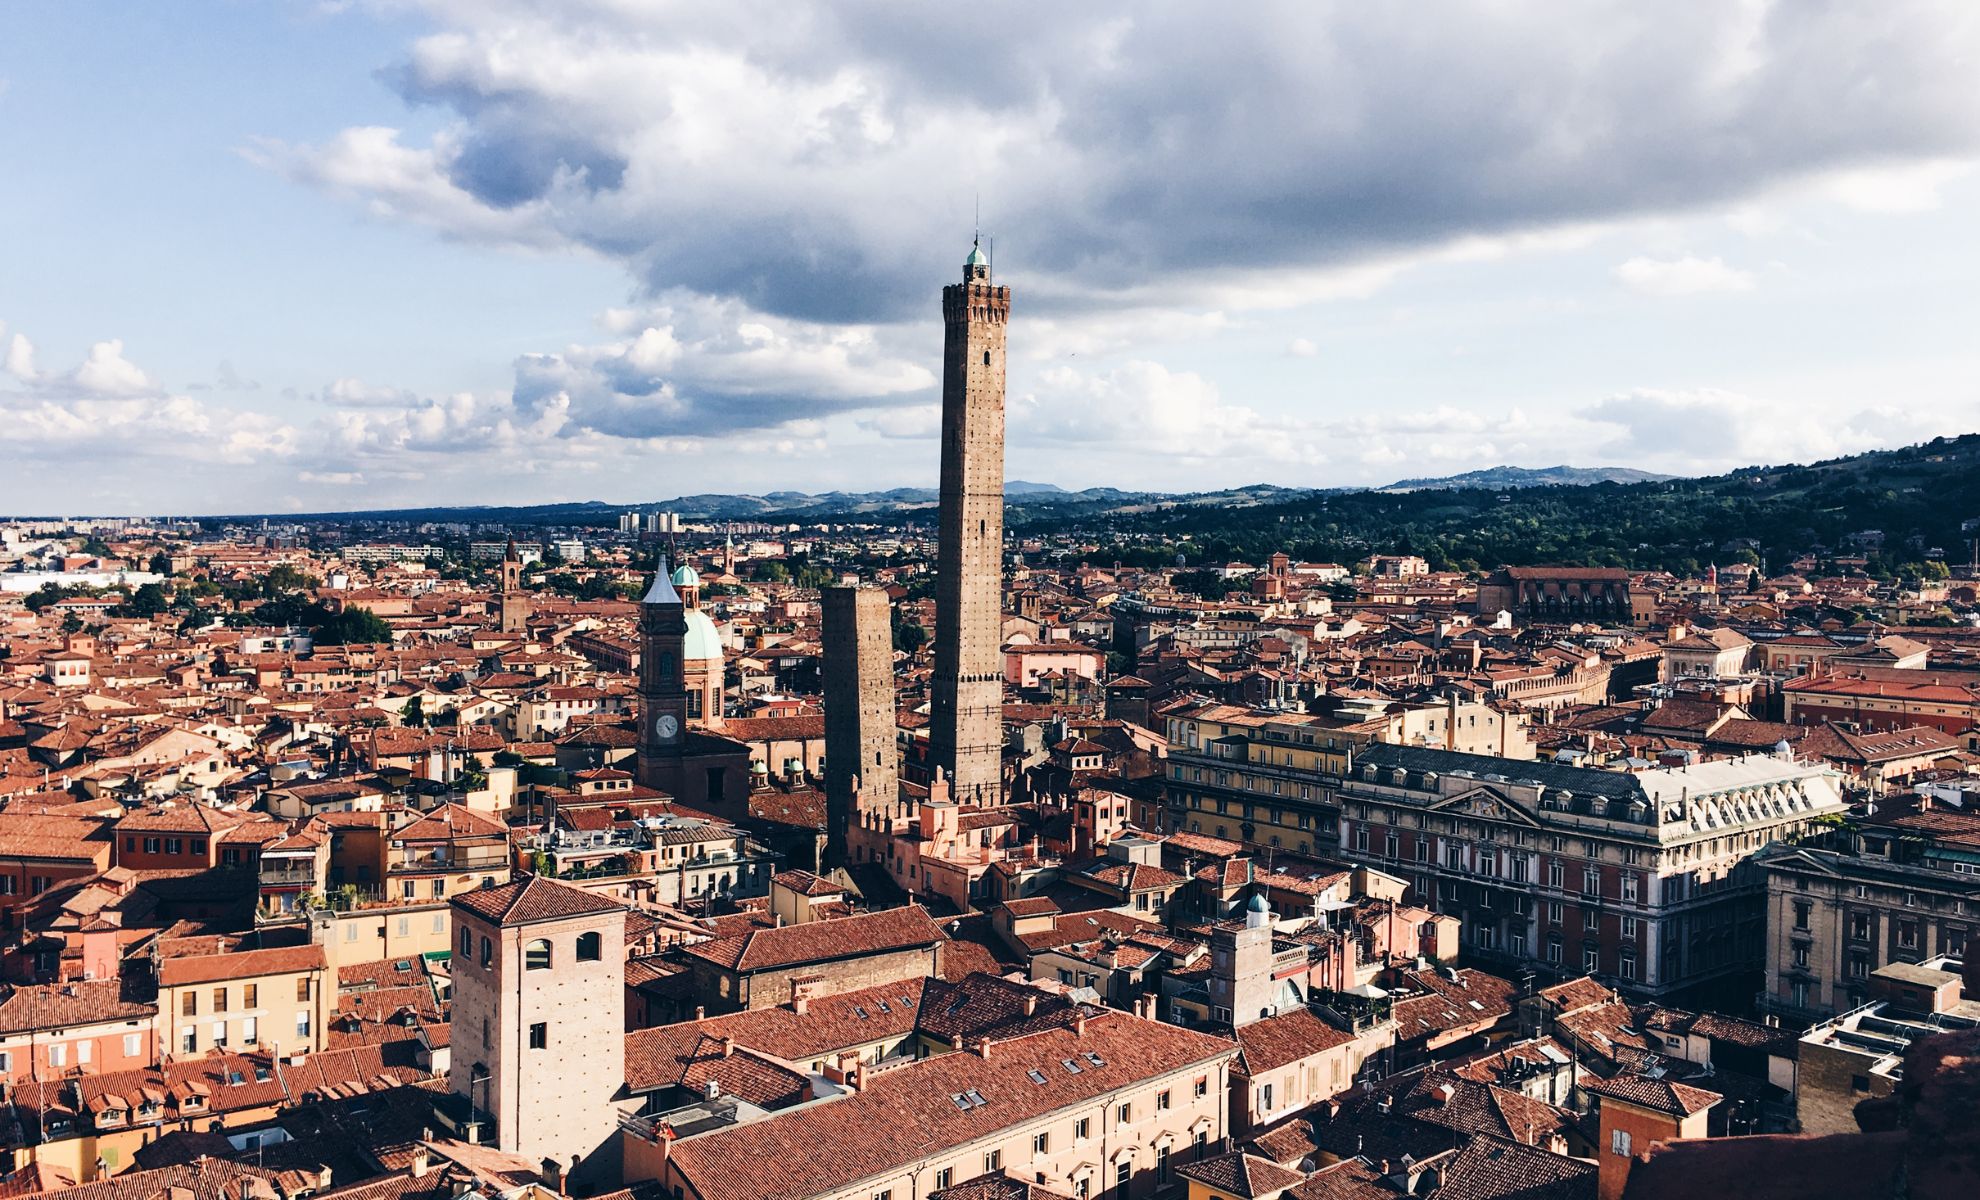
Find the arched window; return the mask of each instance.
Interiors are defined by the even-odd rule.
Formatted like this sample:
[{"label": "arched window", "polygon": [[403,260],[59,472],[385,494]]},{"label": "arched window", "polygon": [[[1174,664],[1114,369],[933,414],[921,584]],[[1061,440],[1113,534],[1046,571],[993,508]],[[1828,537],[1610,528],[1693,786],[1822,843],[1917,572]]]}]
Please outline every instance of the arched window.
[{"label": "arched window", "polygon": [[986,349],[983,353],[983,365],[987,366],[991,365],[991,355],[990,351]]},{"label": "arched window", "polygon": [[492,964],[493,949],[491,940],[484,936],[480,942],[480,962],[483,967],[488,967]]},{"label": "arched window", "polygon": [[464,927],[460,933],[460,952],[464,960],[471,958],[473,949],[473,936],[471,931]]},{"label": "arched window", "polygon": [[537,939],[526,943],[524,950],[524,965],[526,970],[550,969],[552,962],[551,945],[547,939]]},{"label": "arched window", "polygon": [[601,935],[596,932],[588,932],[578,935],[575,956],[578,961],[598,961],[601,957]]}]

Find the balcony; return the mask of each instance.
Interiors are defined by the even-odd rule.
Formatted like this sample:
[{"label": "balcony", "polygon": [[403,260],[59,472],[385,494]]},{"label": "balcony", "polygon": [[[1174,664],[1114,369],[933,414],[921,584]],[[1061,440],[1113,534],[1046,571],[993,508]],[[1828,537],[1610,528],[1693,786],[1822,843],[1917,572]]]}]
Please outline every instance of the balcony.
[{"label": "balcony", "polygon": [[297,890],[308,891],[315,890],[318,880],[315,861],[310,859],[296,861],[263,859],[258,874],[259,885],[263,889]]},{"label": "balcony", "polygon": [[390,867],[392,873],[436,873],[481,871],[510,866],[511,859],[506,846],[488,847],[402,851],[396,855]]}]

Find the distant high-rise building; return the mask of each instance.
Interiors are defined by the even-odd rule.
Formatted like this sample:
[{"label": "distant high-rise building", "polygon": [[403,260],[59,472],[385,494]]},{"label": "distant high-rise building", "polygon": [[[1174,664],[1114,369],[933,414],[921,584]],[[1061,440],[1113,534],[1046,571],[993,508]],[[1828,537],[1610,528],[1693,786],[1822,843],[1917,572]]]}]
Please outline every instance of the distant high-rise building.
[{"label": "distant high-rise building", "polygon": [[873,859],[891,830],[899,801],[892,635],[888,594],[879,588],[833,587],[822,591],[826,730],[827,865],[840,866]]},{"label": "distant high-rise building", "polygon": [[991,283],[988,260],[978,245],[965,262],[963,282],[943,288],[945,330],[936,633],[931,711],[931,764],[949,774],[957,802],[970,805],[996,805],[1002,801],[1002,584],[1005,334],[1009,311],[1009,288]]}]

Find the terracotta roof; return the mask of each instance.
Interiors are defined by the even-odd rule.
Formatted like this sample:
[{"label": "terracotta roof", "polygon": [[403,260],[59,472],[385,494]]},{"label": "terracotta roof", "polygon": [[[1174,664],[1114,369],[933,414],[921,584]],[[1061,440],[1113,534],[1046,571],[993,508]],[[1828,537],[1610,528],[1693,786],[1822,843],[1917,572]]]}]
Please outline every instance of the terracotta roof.
[{"label": "terracotta roof", "polygon": [[1272,1197],[1305,1179],[1299,1172],[1286,1169],[1266,1159],[1240,1152],[1234,1152],[1182,1165],[1177,1171],[1180,1176],[1218,1193],[1226,1193],[1241,1200]]},{"label": "terracotta roof", "polygon": [[1580,1082],[1585,1091],[1678,1117],[1688,1116],[1717,1104],[1723,1097],[1717,1093],[1662,1079],[1653,1079],[1637,1074],[1621,1074],[1609,1079],[1585,1078]]},{"label": "terracotta roof", "polygon": [[211,954],[192,954],[162,959],[158,965],[159,986],[170,987],[323,969],[327,963],[321,945],[310,944],[253,949],[223,948]]},{"label": "terracotta roof", "polygon": [[72,1028],[101,1022],[153,1018],[158,1013],[154,1002],[140,1002],[128,997],[126,985],[117,979],[65,984],[46,984],[12,988],[0,995],[0,1035],[58,1028]]},{"label": "terracotta roof", "polygon": [[1235,1034],[1241,1048],[1236,1071],[1252,1077],[1354,1041],[1354,1035],[1338,1029],[1307,1009],[1299,1008],[1238,1027]]},{"label": "terracotta roof", "polygon": [[686,946],[685,953],[728,969],[745,972],[929,946],[947,940],[920,906],[911,906],[822,921],[759,930]]},{"label": "terracotta roof", "polygon": [[623,905],[594,893],[539,876],[529,875],[506,884],[483,888],[455,896],[450,902],[453,906],[479,919],[503,926],[512,926],[597,913],[623,911]]},{"label": "terracotta roof", "polygon": [[873,1075],[864,1089],[833,1103],[800,1107],[763,1119],[675,1143],[670,1154],[675,1168],[701,1200],[795,1200],[850,1190],[861,1181],[943,1153],[1053,1112],[1089,1103],[1145,1080],[1215,1062],[1235,1049],[1227,1041],[1110,1011],[1087,1022],[1084,1031],[1052,1029],[996,1044],[987,1058],[970,1052],[940,1055]]},{"label": "terracotta roof", "polygon": [[1552,1153],[1498,1137],[1482,1135],[1474,1138],[1444,1167],[1437,1193],[1438,1200],[1594,1200],[1597,1193],[1598,1166],[1592,1162]]}]

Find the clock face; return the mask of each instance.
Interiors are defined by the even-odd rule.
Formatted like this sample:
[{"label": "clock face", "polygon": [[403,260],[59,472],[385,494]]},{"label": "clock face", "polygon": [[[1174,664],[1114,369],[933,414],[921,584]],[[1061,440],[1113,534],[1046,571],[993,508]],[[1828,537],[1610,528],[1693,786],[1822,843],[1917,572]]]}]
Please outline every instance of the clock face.
[{"label": "clock face", "polygon": [[680,729],[677,719],[670,714],[663,714],[655,720],[655,729],[658,736],[663,739],[672,739]]}]

